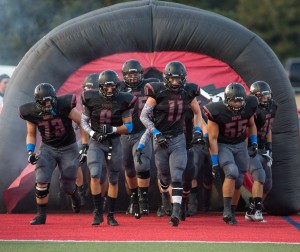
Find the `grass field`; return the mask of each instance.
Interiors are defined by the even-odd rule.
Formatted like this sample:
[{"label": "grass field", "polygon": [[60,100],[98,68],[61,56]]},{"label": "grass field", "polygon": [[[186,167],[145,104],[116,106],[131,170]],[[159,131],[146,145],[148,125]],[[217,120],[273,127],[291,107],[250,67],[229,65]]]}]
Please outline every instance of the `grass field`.
[{"label": "grass field", "polygon": [[69,241],[71,242],[37,241],[0,241],[0,252],[62,252],[66,251],[71,252],[97,252],[101,251],[114,252],[151,252],[155,251],[168,252],[196,252],[200,251],[211,252],[224,252],[228,251],[233,252],[300,252],[300,244],[287,244],[265,243],[216,243],[194,242],[77,242]]}]

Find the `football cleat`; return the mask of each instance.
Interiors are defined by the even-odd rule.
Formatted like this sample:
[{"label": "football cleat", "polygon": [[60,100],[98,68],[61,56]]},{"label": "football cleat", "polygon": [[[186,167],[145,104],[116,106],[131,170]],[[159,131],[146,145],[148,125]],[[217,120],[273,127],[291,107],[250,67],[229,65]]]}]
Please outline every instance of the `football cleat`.
[{"label": "football cleat", "polygon": [[223,215],[223,221],[227,224],[231,225],[235,225],[238,224],[238,223],[233,215]]},{"label": "football cleat", "polygon": [[260,210],[255,210],[254,214],[253,212],[249,214],[250,213],[246,212],[245,217],[246,220],[249,221],[261,222],[265,222],[264,217],[263,219],[262,211]]},{"label": "football cleat", "polygon": [[30,224],[33,225],[38,225],[45,224],[46,222],[46,215],[44,215],[38,214],[35,218],[30,221]]},{"label": "football cleat", "polygon": [[118,226],[119,225],[117,221],[115,220],[114,215],[108,215],[107,218],[107,224],[111,226]]},{"label": "football cleat", "polygon": [[94,211],[94,218],[91,225],[99,225],[104,221],[103,218],[103,214],[101,214],[97,211]]}]

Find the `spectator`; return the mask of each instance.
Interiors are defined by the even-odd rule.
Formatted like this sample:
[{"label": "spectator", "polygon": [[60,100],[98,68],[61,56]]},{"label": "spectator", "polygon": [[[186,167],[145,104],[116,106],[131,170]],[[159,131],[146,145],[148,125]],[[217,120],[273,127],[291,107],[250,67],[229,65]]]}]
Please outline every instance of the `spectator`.
[{"label": "spectator", "polygon": [[3,99],[6,89],[8,83],[10,79],[10,78],[7,74],[3,74],[1,75],[0,76],[0,113],[1,113],[3,106]]}]

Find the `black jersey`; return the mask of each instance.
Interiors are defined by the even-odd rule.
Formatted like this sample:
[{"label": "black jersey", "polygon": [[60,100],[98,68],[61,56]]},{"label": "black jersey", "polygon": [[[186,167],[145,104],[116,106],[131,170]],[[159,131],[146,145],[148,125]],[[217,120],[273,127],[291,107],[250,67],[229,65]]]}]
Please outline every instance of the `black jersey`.
[{"label": "black jersey", "polygon": [[83,105],[83,114],[89,115],[91,119],[91,127],[94,131],[98,130],[101,124],[108,124],[117,127],[123,125],[122,117],[122,113],[127,110],[132,109],[134,106],[136,101],[136,97],[130,93],[120,92],[117,96],[110,99],[106,99],[98,90],[87,90],[82,93],[81,97],[81,101]]},{"label": "black jersey", "polygon": [[129,134],[134,134],[139,132],[143,130],[145,130],[145,126],[143,124],[140,120],[140,115],[143,108],[146,102],[147,98],[147,97],[144,92],[144,88],[147,83],[154,82],[158,82],[159,80],[155,78],[150,78],[146,79],[143,79],[140,84],[136,88],[132,88],[124,82],[121,83],[121,91],[130,93],[136,96],[137,100],[134,107],[132,111],[132,115],[133,129],[131,133]]},{"label": "black jersey", "polygon": [[278,105],[276,101],[272,100],[271,100],[268,106],[269,107],[266,107],[259,105],[257,109],[254,117],[257,130],[258,142],[259,148],[263,149],[265,146],[267,134],[269,130],[270,129],[277,110]]},{"label": "black jersey", "polygon": [[57,97],[57,104],[55,108],[56,115],[48,114],[46,115],[41,113],[37,107],[35,102],[26,103],[19,108],[20,117],[25,120],[37,125],[37,126],[42,138],[42,142],[49,146],[57,148],[67,146],[76,142],[76,138],[74,130],[72,124],[72,120],[68,117],[72,109],[76,107],[76,95],[64,95]]},{"label": "black jersey", "polygon": [[176,135],[183,133],[183,123],[185,119],[185,114],[190,107],[190,104],[195,97],[199,95],[200,91],[200,87],[198,85],[190,83],[185,83],[184,88],[176,92],[168,89],[161,81],[157,83],[150,83],[145,85],[145,94],[155,99],[157,104],[153,110],[154,124],[156,128],[161,132],[165,134]]},{"label": "black jersey", "polygon": [[256,97],[252,95],[246,97],[246,103],[244,108],[242,111],[234,112],[228,109],[224,102],[222,101],[210,103],[203,107],[205,113],[208,119],[216,123],[219,127],[219,131],[218,142],[228,144],[237,144],[242,142],[246,140],[246,132],[249,120],[254,114],[256,110],[258,105],[258,101]]}]

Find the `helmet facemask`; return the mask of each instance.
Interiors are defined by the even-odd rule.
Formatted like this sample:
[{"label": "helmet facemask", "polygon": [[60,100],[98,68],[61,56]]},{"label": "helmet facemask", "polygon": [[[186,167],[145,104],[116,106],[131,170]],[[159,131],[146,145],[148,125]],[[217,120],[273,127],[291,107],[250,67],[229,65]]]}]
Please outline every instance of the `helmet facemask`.
[{"label": "helmet facemask", "polygon": [[119,93],[119,89],[120,81],[118,76],[116,72],[112,70],[106,70],[99,74],[99,90],[101,94],[106,98],[104,99],[110,99],[117,96]]},{"label": "helmet facemask", "polygon": [[238,112],[243,110],[246,104],[246,100],[247,94],[246,96],[246,91],[242,84],[236,82],[232,82],[234,83],[230,83],[225,89],[224,94],[224,103],[228,108],[229,109],[234,112]]},{"label": "helmet facemask", "polygon": [[[178,91],[179,89],[183,88],[184,84],[185,84],[186,78],[185,76],[181,76],[177,75],[177,76],[173,74],[174,75],[168,76],[164,76],[164,79],[167,87],[172,90],[174,91]],[[177,79],[176,80],[176,81],[173,80]]]},{"label": "helmet facemask", "polygon": [[105,97],[105,98],[110,99],[113,97],[116,97],[118,94],[119,93],[118,84],[117,84],[113,82],[105,82],[104,84],[100,84],[99,86],[101,94]]},{"label": "helmet facemask", "polygon": [[259,106],[264,108],[268,108],[272,98],[272,93],[270,87],[268,83],[263,81],[257,81],[253,83],[250,88],[250,93],[258,98],[259,102]]},{"label": "helmet facemask", "polygon": [[164,71],[163,76],[164,81],[167,88],[173,91],[177,91],[183,88],[186,82],[187,76],[187,74],[185,66],[180,62],[176,61],[172,61],[167,64]]},{"label": "helmet facemask", "polygon": [[35,88],[34,97],[35,95],[36,105],[37,109],[39,110],[41,114],[51,114],[55,115],[56,114],[55,112],[57,103],[57,99],[55,90],[53,86],[51,84],[47,83],[41,83]]},{"label": "helmet facemask", "polygon": [[230,98],[226,100],[225,101],[226,106],[231,110],[231,111],[236,112],[240,111],[244,109],[246,103],[244,98],[242,97],[236,97],[234,98]]}]

